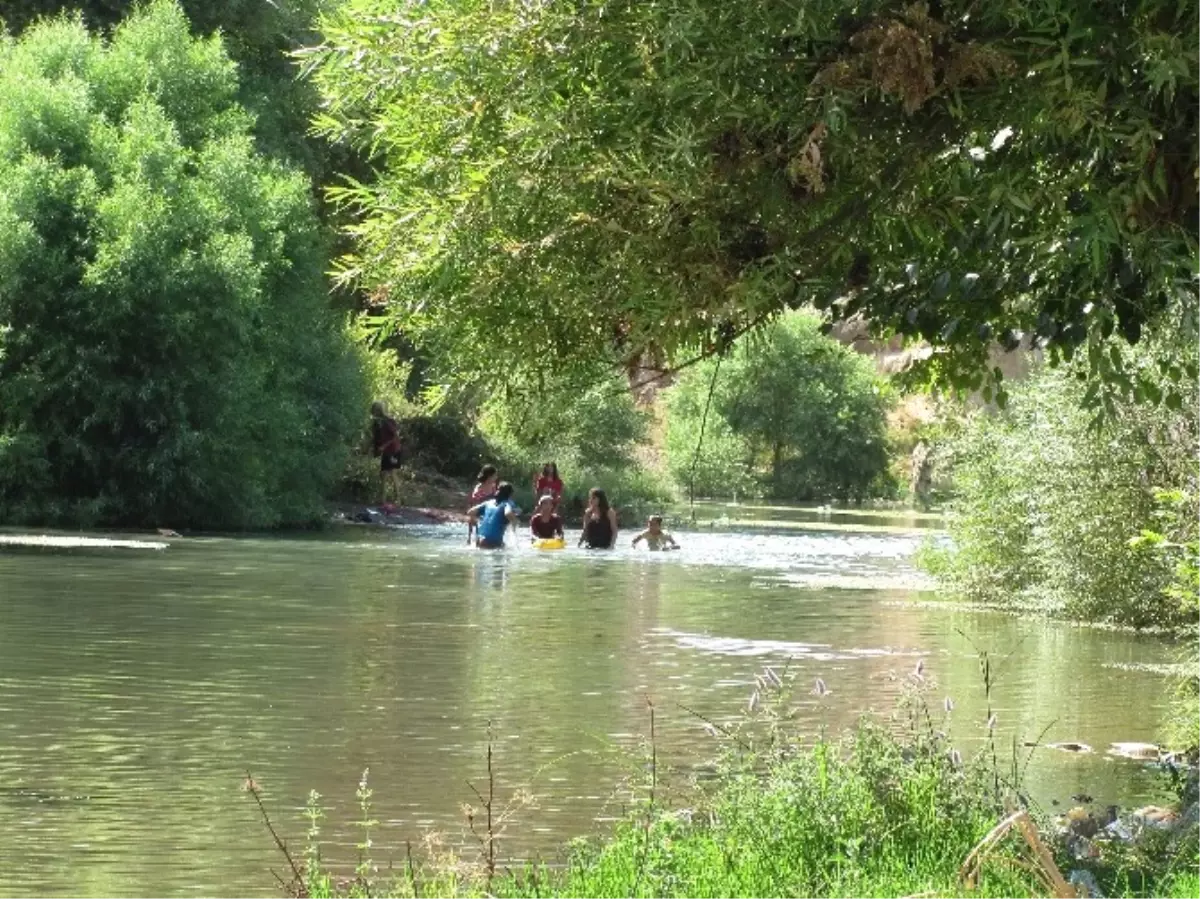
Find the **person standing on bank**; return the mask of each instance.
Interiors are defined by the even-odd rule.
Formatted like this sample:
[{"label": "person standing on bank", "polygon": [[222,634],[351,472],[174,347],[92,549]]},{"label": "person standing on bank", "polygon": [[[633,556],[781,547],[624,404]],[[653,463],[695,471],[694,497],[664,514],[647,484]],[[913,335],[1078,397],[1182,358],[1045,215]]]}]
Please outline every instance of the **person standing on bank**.
[{"label": "person standing on bank", "polygon": [[513,491],[512,484],[502,481],[498,486],[494,497],[469,509],[468,518],[470,525],[475,526],[478,534],[476,545],[478,549],[500,549],[504,547],[504,537],[510,524],[515,528],[519,509],[511,499]]},{"label": "person standing on bank", "polygon": [[389,481],[393,486],[393,491],[398,503],[400,494],[398,479],[401,457],[402,443],[399,436],[398,425],[395,419],[387,415],[385,404],[381,401],[374,401],[371,407],[372,429],[372,449],[373,455],[380,458],[380,504],[387,502],[387,488]]},{"label": "person standing on bank", "polygon": [[604,490],[600,488],[592,488],[589,492],[587,509],[584,514],[583,528],[578,545],[586,545],[588,549],[612,548],[616,542],[618,531],[618,523],[616,511],[610,507]]}]

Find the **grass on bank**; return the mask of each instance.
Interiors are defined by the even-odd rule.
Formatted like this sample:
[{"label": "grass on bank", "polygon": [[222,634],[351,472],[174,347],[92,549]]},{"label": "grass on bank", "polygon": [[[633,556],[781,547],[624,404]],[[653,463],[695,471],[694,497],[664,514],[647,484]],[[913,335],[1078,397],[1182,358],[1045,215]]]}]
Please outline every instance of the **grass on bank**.
[{"label": "grass on bank", "polygon": [[[743,720],[734,727],[707,724],[721,751],[708,775],[678,783],[659,770],[651,707],[650,732],[641,766],[646,773],[628,815],[601,839],[574,841],[556,864],[528,864],[515,870],[499,862],[498,841],[513,811],[495,796],[492,754],[488,748],[486,781],[467,811],[468,833],[478,841],[478,858],[469,858],[429,841],[418,859],[412,851],[382,878],[371,861],[371,793],[364,776],[357,792],[362,814],[358,864],[352,877],[336,878],[321,853],[319,796],[310,797],[307,849],[294,858],[276,835],[291,872],[279,884],[295,897],[376,896],[716,897],[721,896],[1062,896],[1062,872],[1089,870],[1106,896],[1198,896],[1200,858],[1195,824],[1174,835],[1157,834],[1130,846],[1097,842],[1098,857],[1075,861],[1036,808],[1015,827],[1012,814],[1025,809],[1017,765],[1003,763],[995,745],[965,760],[949,738],[954,708],[948,701],[935,712],[915,693],[891,727],[867,720],[839,739],[800,733],[787,717],[787,689],[772,669],[765,669]],[[258,787],[249,786],[261,807]]]}]

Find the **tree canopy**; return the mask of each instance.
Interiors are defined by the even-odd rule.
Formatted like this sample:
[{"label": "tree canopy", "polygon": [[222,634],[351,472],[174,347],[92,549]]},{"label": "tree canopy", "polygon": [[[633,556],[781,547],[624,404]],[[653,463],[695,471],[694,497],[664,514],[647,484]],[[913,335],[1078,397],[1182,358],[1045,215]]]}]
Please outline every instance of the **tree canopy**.
[{"label": "tree canopy", "polygon": [[322,266],[327,256],[304,176],[255,150],[251,117],[239,103],[237,73],[219,38],[195,39],[180,9],[168,0],[156,0],[124,20],[108,43],[90,34],[78,20],[48,20],[0,43],[0,518],[239,528],[311,520],[342,465],[365,403],[353,349],[329,311]]},{"label": "tree canopy", "polygon": [[1196,326],[1197,2],[1160,0],[1101,5],[1087,0],[970,0],[777,3],[589,0],[496,5],[482,0],[349,0],[323,18],[323,43],[308,56],[325,104],[317,124],[326,135],[370,151],[379,173],[369,185],[349,181],[331,193],[354,213],[355,252],[342,260],[342,276],[363,284],[394,312],[394,323],[466,375],[544,367],[604,356],[636,370],[724,349],[739,335],[787,309],[812,305],[834,320],[864,315],[879,331],[897,331],[934,344],[929,370],[960,386],[993,388],[985,362],[989,347],[1034,340],[1056,360],[1086,349],[1092,375],[1134,393],[1105,348],[1111,334],[1131,343],[1164,319],[1192,334]]},{"label": "tree canopy", "polygon": [[[312,87],[296,78],[296,67],[289,54],[298,47],[315,39],[314,24],[319,10],[332,0],[275,0],[256,2],[241,0],[179,0],[195,35],[207,37],[220,31],[227,54],[238,64],[238,100],[256,116],[255,131],[261,149],[290,158],[317,177],[328,177],[336,166],[357,171],[354,159],[346,156],[329,157],[328,148],[308,137],[308,120],[317,107]],[[95,32],[109,31],[138,7],[140,0],[7,0],[0,8],[0,22],[17,34],[39,20],[64,15],[81,17],[85,25]]]},{"label": "tree canopy", "polygon": [[891,394],[875,373],[873,361],[820,334],[816,316],[792,312],[779,318],[752,338],[742,339],[725,359],[709,360],[687,372],[668,393],[667,450],[669,464],[676,481],[687,488],[695,477],[701,495],[724,495],[749,489],[761,471],[773,497],[792,500],[859,499],[884,492],[888,460],[886,417]]}]

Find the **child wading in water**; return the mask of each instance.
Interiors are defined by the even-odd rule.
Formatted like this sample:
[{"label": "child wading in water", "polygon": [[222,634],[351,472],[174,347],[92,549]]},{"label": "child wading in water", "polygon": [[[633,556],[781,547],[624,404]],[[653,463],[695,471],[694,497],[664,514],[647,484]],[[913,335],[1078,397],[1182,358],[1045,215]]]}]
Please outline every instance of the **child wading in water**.
[{"label": "child wading in water", "polygon": [[647,522],[647,528],[633,539],[632,546],[636,547],[640,541],[646,541],[649,550],[677,550],[681,548],[669,532],[663,530],[663,519],[661,515],[651,515]]},{"label": "child wading in water", "polygon": [[[496,495],[499,479],[495,466],[489,464],[483,466],[477,476],[477,481],[470,498],[469,506],[474,507],[491,499]],[[468,543],[472,542],[472,534],[475,528],[475,522],[468,518]]]},{"label": "child wading in water", "polygon": [[498,549],[504,547],[504,537],[510,523],[515,527],[519,509],[511,500],[513,489],[512,485],[502,481],[498,486],[494,497],[472,507],[468,512],[469,522],[472,527],[478,522],[478,538],[475,545],[480,549]]},{"label": "child wading in water", "polygon": [[530,520],[530,534],[531,540],[563,538],[564,534],[562,518],[554,512],[555,498],[547,493],[539,498],[535,513]]}]

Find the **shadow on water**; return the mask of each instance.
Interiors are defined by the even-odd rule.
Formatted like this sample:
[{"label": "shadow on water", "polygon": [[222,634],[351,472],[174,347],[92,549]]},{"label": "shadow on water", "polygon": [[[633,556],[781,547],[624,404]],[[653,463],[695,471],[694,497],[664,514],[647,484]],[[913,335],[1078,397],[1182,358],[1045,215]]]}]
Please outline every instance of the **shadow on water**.
[{"label": "shadow on water", "polygon": [[[567,838],[594,832],[597,819],[620,812],[616,787],[646,726],[646,697],[657,707],[661,760],[685,767],[707,758],[715,746],[685,705],[721,723],[739,714],[764,663],[797,678],[794,708],[803,728],[841,728],[869,709],[889,714],[915,661],[923,658],[934,696],[956,702],[947,728],[964,753],[981,747],[987,730],[976,648],[988,649],[999,667],[994,705],[1001,744],[1035,738],[1083,741],[1102,751],[1088,757],[1036,750],[1027,783],[1044,804],[1084,790],[1105,803],[1148,799],[1157,787],[1146,767],[1102,755],[1111,740],[1153,740],[1162,712],[1161,643],[1149,638],[915,603],[930,586],[909,564],[920,533],[821,531],[678,532],[682,552],[657,554],[621,548],[613,552],[474,551],[461,527],[425,527],[393,532],[350,529],[322,538],[180,540],[161,553],[0,553],[0,829],[6,834],[7,888],[36,894],[271,894],[272,848],[239,784],[248,768],[262,785],[280,826],[298,840],[303,827],[298,811],[311,788],[326,796],[332,851],[353,859],[354,784],[369,765],[380,821],[375,859],[401,858],[403,842],[433,828],[457,837],[467,779],[478,778],[490,721],[501,790],[531,785],[540,802],[522,813],[505,846],[507,852],[551,854]],[[817,676],[834,692],[822,700],[808,693]]]}]

